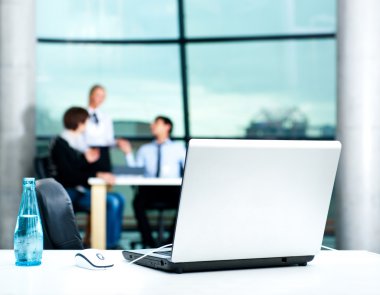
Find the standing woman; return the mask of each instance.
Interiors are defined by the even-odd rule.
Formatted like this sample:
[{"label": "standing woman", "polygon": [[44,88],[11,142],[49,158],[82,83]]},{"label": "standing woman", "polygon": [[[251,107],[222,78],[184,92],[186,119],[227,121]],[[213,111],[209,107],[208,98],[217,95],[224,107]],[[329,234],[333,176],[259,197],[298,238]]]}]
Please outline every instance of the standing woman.
[{"label": "standing woman", "polygon": [[88,146],[107,147],[114,146],[116,142],[115,143],[113,123],[110,117],[100,109],[106,98],[106,91],[104,87],[99,84],[92,86],[89,92],[88,110],[89,116],[89,121],[85,129],[84,135],[85,141]]},{"label": "standing woman", "polygon": [[84,139],[83,144],[89,147],[95,147],[101,149],[101,160],[94,164],[94,168],[103,171],[111,171],[112,167],[110,157],[110,148],[117,146],[120,148],[121,145],[125,144],[126,140],[122,139],[115,139],[114,132],[113,121],[101,108],[106,99],[106,89],[101,85],[97,84],[92,86],[89,92],[88,109],[89,119],[83,134]]}]

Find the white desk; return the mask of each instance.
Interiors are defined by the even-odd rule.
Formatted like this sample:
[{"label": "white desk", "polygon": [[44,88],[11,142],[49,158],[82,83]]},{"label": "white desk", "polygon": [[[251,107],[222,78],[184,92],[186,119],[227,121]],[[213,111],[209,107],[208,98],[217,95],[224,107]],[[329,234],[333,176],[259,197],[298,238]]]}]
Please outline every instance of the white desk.
[{"label": "white desk", "polygon": [[[106,249],[106,198],[107,186],[103,179],[97,178],[89,178],[88,182],[91,187],[91,247],[99,249]],[[117,175],[115,185],[120,186],[177,186],[181,185],[182,179],[180,178],[146,178],[142,177],[120,176]]]},{"label": "white desk", "polygon": [[115,261],[115,266],[111,269],[100,271],[92,271],[78,268],[74,266],[74,255],[77,251],[44,251],[42,265],[37,267],[18,267],[14,265],[15,258],[12,250],[0,250],[0,294],[58,294],[119,294],[138,295],[151,294],[157,295],[164,294],[198,295],[207,294],[258,294],[262,295],[269,294],[314,294],[329,295],[336,294],[349,295],[380,294],[380,255],[362,251],[322,251],[307,267],[289,267],[211,272],[176,274],[167,273],[135,265],[130,265],[122,258],[121,251],[107,251],[106,254]]}]

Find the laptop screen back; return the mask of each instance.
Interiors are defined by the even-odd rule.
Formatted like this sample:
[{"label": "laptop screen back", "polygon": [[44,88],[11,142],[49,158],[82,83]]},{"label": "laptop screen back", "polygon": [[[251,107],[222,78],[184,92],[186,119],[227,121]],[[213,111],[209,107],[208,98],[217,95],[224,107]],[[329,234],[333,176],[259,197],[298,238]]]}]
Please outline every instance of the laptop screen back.
[{"label": "laptop screen back", "polygon": [[269,141],[247,140],[191,140],[188,149],[172,257],[173,262],[205,261],[315,255],[319,251],[322,240],[341,147],[340,143],[335,141]]}]

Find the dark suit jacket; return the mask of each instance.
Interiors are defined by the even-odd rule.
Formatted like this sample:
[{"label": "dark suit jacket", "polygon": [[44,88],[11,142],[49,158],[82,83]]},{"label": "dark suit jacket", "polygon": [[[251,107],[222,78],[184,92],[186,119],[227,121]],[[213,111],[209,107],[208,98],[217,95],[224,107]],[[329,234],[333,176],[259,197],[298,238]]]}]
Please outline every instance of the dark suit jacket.
[{"label": "dark suit jacket", "polygon": [[65,187],[69,187],[73,188],[79,185],[87,187],[89,186],[87,182],[89,177],[93,177],[96,175],[96,171],[92,167],[85,158],[84,154],[70,147],[68,142],[61,137],[57,137],[52,143],[50,149],[51,162],[53,167],[53,177],[60,183]]}]

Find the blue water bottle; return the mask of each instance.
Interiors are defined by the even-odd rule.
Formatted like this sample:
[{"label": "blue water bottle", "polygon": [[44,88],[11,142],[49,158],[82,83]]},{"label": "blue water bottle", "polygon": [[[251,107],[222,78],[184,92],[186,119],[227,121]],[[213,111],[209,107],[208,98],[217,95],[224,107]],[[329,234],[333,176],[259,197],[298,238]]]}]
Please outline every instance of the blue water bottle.
[{"label": "blue water bottle", "polygon": [[14,234],[14,251],[16,259],[16,266],[33,266],[40,265],[41,263],[43,247],[43,233],[36,195],[35,186],[35,178],[23,178],[23,190],[17,221]]}]

